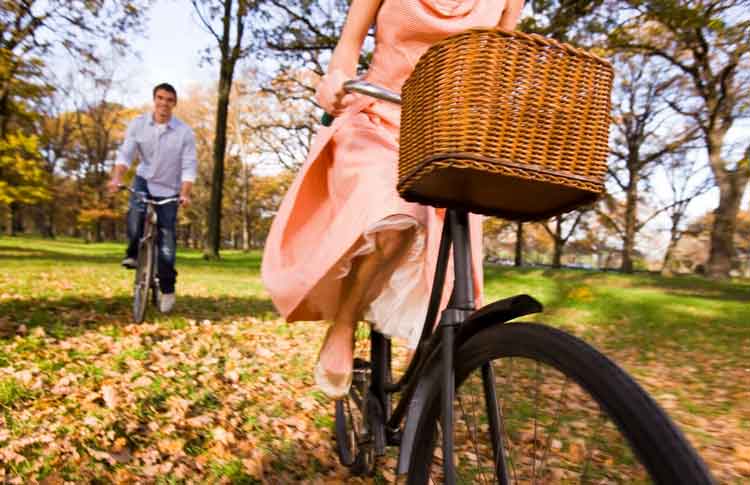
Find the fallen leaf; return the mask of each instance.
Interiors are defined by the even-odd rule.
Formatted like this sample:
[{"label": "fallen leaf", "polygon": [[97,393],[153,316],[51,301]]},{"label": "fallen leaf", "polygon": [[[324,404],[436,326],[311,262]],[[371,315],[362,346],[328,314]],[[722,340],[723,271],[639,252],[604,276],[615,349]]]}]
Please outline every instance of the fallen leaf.
[{"label": "fallen leaf", "polygon": [[118,401],[117,393],[114,387],[110,385],[103,385],[102,388],[102,397],[105,403],[107,408],[112,409],[116,408]]}]

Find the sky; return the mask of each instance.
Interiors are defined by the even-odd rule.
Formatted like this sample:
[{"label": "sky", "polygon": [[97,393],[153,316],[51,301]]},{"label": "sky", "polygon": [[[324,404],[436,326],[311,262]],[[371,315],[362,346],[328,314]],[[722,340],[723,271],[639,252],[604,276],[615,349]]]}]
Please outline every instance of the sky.
[{"label": "sky", "polygon": [[187,92],[192,84],[209,84],[218,79],[218,66],[201,64],[201,51],[207,47],[213,47],[216,41],[200,24],[194,9],[188,0],[159,0],[152,8],[145,36],[133,42],[133,50],[140,55],[140,59],[133,58],[124,66],[120,76],[128,77],[127,87],[119,92],[120,101],[127,105],[139,105],[149,103],[151,99],[151,88],[162,82],[170,82],[180,94]]}]

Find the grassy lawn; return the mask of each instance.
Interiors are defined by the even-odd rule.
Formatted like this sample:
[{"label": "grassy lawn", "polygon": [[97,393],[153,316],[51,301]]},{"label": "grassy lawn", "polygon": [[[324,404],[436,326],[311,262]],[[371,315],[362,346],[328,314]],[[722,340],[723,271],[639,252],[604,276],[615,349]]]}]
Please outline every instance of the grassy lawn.
[{"label": "grassy lawn", "polygon": [[[31,238],[0,238],[0,483],[131,482],[162,483],[272,483],[349,481],[347,471],[338,465],[332,448],[333,405],[315,389],[310,373],[324,329],[320,324],[281,322],[259,280],[260,253],[223,252],[222,262],[204,262],[199,252],[182,250],[178,256],[178,298],[174,313],[165,316],[150,310],[145,325],[131,325],[131,274],[117,265],[124,249],[122,244],[85,244],[72,240],[45,241]],[[526,318],[562,327],[596,345],[635,376],[680,425],[722,483],[750,483],[750,282],[717,283],[691,277],[666,278],[640,274],[631,276],[573,270],[513,269],[490,267],[486,269],[486,300],[527,292],[545,304],[545,314]]]}]

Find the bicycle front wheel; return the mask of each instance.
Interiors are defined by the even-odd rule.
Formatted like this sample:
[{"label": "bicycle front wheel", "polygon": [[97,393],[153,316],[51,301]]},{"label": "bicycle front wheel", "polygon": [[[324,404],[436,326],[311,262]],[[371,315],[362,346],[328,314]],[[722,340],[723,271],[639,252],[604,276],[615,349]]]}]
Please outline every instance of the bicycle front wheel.
[{"label": "bicycle front wheel", "polygon": [[133,309],[133,318],[136,323],[141,323],[144,319],[145,311],[148,301],[148,294],[151,284],[154,266],[153,261],[154,256],[153,245],[147,242],[140,244],[139,248],[136,273],[135,275]]},{"label": "bicycle front wheel", "polygon": [[[511,323],[486,328],[469,339],[457,351],[455,359],[456,397],[454,404],[454,460],[457,472],[456,483],[608,483],[704,484],[712,481],[705,465],[668,416],[638,384],[612,361],[584,342],[562,331],[539,324]],[[428,393],[429,405],[419,419],[416,441],[410,462],[409,484],[443,483],[442,430],[440,424],[440,383],[438,378]]]}]

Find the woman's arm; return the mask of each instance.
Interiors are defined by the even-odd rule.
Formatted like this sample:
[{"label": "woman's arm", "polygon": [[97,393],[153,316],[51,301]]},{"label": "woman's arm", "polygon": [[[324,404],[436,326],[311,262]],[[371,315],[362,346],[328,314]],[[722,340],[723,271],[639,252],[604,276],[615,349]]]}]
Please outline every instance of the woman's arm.
[{"label": "woman's arm", "polygon": [[345,93],[342,87],[344,82],[355,77],[361,48],[370,26],[375,22],[376,15],[382,0],[352,0],[345,23],[342,30],[341,36],[333,53],[328,68],[328,72],[321,80],[317,89],[316,98],[321,106],[332,115],[338,116],[345,107],[344,97]]},{"label": "woman's arm", "polygon": [[370,27],[375,21],[375,17],[382,0],[353,0],[350,7],[339,41],[333,53],[328,69],[329,74],[337,69],[342,71],[351,78],[355,77],[360,51],[365,38]]},{"label": "woman's arm", "polygon": [[519,18],[524,5],[524,0],[508,0],[498,25],[498,27],[508,30],[514,30]]}]

